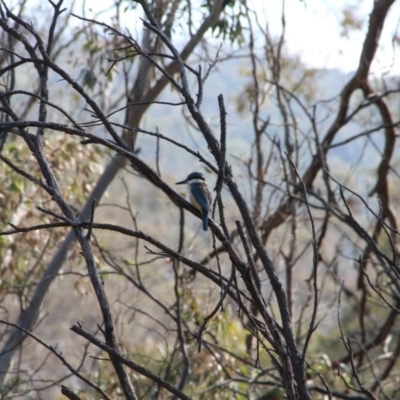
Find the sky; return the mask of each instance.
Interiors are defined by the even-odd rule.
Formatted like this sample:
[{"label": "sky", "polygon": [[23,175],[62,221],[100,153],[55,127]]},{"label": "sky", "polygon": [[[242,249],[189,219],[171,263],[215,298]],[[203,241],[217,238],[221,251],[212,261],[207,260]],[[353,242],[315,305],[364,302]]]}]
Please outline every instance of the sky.
[{"label": "sky", "polygon": [[[301,55],[303,62],[311,67],[322,68],[337,68],[347,72],[355,70],[358,64],[360,51],[368,26],[368,18],[373,6],[374,0],[285,0],[284,4],[286,19],[286,43],[289,53]],[[372,66],[371,72],[400,75],[400,44],[393,52],[392,39],[395,34],[400,39],[399,19],[400,15],[400,1],[396,0],[392,6],[386,21],[381,37],[379,50]],[[282,0],[248,0],[257,10],[257,15],[267,21],[271,32],[277,34],[281,32],[281,18]],[[346,7],[350,8],[361,21],[361,29],[348,31],[348,37],[340,36],[340,22],[343,17],[342,10]],[[104,9],[114,0],[85,0],[86,8],[94,10]],[[135,18],[130,11],[122,19],[131,30]],[[83,0],[75,0],[74,11],[81,16]],[[35,8],[35,4],[47,7],[42,0],[28,0],[28,4]],[[68,8],[73,3],[69,0],[65,0],[64,5]],[[101,19],[107,23],[107,14],[102,14]],[[15,4],[18,0],[5,1],[10,5]],[[88,12],[87,17],[94,14]],[[113,14],[109,13],[110,19]]]},{"label": "sky", "polygon": [[[284,4],[286,19],[286,42],[289,53],[301,55],[303,62],[312,67],[319,68],[336,68],[347,72],[355,70],[358,64],[361,48],[368,26],[368,18],[373,6],[373,0],[286,0]],[[400,13],[400,1],[396,1],[392,6],[382,33],[379,49],[371,70],[374,74],[388,73],[400,75],[400,58],[398,45],[395,53],[392,44],[393,35],[400,35],[399,23]],[[281,19],[282,1],[276,0],[249,0],[257,10],[259,17],[267,21],[271,32],[277,34],[281,32]],[[349,31],[347,37],[338,35],[341,31],[340,22],[343,17],[342,10],[347,6],[361,22],[361,29]],[[99,0],[86,0],[88,8],[99,9]],[[127,26],[132,26],[132,13],[126,19]],[[106,4],[108,0],[103,0],[101,4]]]},{"label": "sky", "polygon": [[[285,4],[286,26],[286,38],[289,52],[301,54],[303,62],[313,67],[324,68],[338,68],[347,72],[355,70],[359,62],[360,50],[367,32],[369,15],[373,6],[373,0],[287,0]],[[376,60],[372,66],[372,72],[389,72],[400,75],[400,56],[395,57],[391,43],[393,35],[397,34],[400,38],[400,31],[398,26],[400,15],[400,1],[396,1],[392,6],[387,18],[382,34]],[[361,30],[352,30],[348,32],[348,37],[338,35],[342,30],[340,23],[343,17],[342,11],[344,7],[349,7],[361,21]],[[280,16],[282,7],[282,1],[269,1],[268,6],[268,20],[271,32],[281,32]],[[260,4],[259,0],[252,0],[255,5]]]}]

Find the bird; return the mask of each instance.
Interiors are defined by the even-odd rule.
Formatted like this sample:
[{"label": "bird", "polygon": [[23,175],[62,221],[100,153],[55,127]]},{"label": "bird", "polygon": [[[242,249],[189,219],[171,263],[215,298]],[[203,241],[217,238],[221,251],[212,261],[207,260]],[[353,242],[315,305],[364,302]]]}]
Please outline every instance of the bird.
[{"label": "bird", "polygon": [[189,174],[185,180],[176,183],[177,185],[184,184],[188,184],[188,190],[190,203],[201,212],[203,224],[203,230],[206,231],[208,230],[208,213],[209,213],[212,200],[212,193],[208,186],[202,173],[198,172],[194,172]]}]

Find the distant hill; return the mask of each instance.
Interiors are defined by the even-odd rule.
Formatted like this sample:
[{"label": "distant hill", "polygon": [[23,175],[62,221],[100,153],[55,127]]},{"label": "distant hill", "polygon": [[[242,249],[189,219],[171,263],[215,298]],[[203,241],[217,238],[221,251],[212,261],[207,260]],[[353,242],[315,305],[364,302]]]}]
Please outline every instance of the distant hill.
[{"label": "distant hill", "polygon": [[[250,145],[253,140],[252,119],[250,113],[244,114],[237,114],[234,98],[240,95],[250,78],[240,73],[245,66],[243,60],[230,60],[219,64],[212,71],[204,87],[204,99],[202,105],[203,114],[213,128],[215,134],[218,138],[220,133],[217,97],[221,92],[224,97],[227,113],[228,139],[228,156],[232,161],[234,157],[249,157]],[[173,107],[166,105],[153,105],[150,109],[143,122],[143,127],[150,130],[158,128],[159,132],[200,151],[207,157],[208,153],[204,140],[201,135],[187,123],[182,114],[182,106]],[[332,121],[337,110],[339,94],[344,85],[351,77],[352,73],[342,73],[339,69],[314,71],[313,89],[317,92],[316,118],[321,140]],[[164,171],[172,172],[179,170],[184,175],[192,170],[200,168],[198,162],[191,156],[182,151],[177,152],[176,148],[168,144],[162,143],[160,163]],[[279,138],[283,134],[282,121],[278,107],[267,100],[262,114],[270,119],[269,135]],[[367,128],[363,128],[362,123],[368,123],[367,118],[371,117],[370,109],[367,116],[361,113],[357,124],[353,123],[338,133],[335,143],[341,141],[353,134],[361,132]],[[330,155],[346,163],[354,160],[354,155],[359,147],[359,142],[355,141],[348,145],[331,151]],[[142,157],[148,160],[155,159],[155,139],[141,135],[139,141]],[[311,124],[299,106],[293,101],[293,111],[296,115],[300,131],[307,135],[311,130]],[[158,100],[165,101],[182,101],[169,87]],[[377,147],[383,144],[379,134],[374,134]],[[399,109],[399,99],[394,99],[393,109]],[[313,114],[312,102],[308,107],[308,113]],[[193,94],[197,93],[196,85],[193,85]],[[355,105],[357,100],[353,97],[352,101]],[[189,114],[185,109],[184,115]],[[301,94],[294,93],[300,97]],[[374,160],[369,159],[369,163]]]}]

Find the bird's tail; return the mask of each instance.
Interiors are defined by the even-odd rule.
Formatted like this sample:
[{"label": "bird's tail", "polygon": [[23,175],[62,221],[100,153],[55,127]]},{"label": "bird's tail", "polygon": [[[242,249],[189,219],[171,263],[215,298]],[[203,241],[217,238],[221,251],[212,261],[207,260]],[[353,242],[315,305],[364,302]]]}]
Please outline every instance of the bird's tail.
[{"label": "bird's tail", "polygon": [[208,210],[207,210],[203,208],[202,211],[203,228],[204,231],[207,231],[208,229]]}]

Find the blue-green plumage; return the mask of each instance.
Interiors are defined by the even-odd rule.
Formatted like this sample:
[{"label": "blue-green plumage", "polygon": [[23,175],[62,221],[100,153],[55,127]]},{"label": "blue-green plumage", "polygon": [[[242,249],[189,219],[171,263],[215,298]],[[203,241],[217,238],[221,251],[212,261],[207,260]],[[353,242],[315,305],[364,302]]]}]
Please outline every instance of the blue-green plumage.
[{"label": "blue-green plumage", "polygon": [[198,209],[202,214],[203,228],[204,232],[208,230],[208,215],[212,199],[212,195],[203,175],[197,171],[193,173],[189,174],[187,178],[183,181],[178,182],[175,184],[183,184],[187,183],[189,187],[189,199],[192,205]]}]

